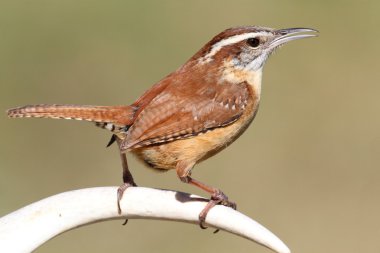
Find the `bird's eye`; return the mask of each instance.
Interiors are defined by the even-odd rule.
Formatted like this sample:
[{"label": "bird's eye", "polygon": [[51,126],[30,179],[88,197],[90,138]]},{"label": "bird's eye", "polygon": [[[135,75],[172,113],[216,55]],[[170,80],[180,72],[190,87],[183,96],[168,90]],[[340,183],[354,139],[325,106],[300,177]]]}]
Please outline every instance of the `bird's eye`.
[{"label": "bird's eye", "polygon": [[260,44],[260,40],[257,38],[250,38],[248,39],[247,40],[247,44],[252,47],[255,48],[257,48]]}]

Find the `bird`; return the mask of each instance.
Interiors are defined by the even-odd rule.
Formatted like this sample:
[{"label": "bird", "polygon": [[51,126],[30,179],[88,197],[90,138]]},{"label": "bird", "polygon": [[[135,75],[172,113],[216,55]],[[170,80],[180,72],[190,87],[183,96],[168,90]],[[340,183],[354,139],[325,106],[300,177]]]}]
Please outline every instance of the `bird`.
[{"label": "bird", "polygon": [[200,182],[192,177],[192,171],[195,165],[222,151],[242,135],[254,119],[258,110],[261,96],[262,76],[263,67],[270,55],[278,48],[291,41],[318,36],[318,31],[310,28],[298,28],[276,29],[258,26],[241,26],[227,29],[216,35],[179,68],[156,83],[134,102],[128,105],[107,106],[57,104],[48,104],[28,105],[9,109],[6,114],[11,118],[21,118],[26,117],[81,120],[93,122],[98,126],[113,133],[107,147],[116,141],[118,145],[123,169],[123,183],[117,190],[117,207],[120,215],[122,211],[120,205],[124,190],[137,185],[128,167],[126,153],[130,152],[149,167],[159,171],[175,170],[179,179],[183,182],[197,187],[212,195],[199,215],[199,223],[202,228],[206,228],[204,224],[208,213],[215,205],[222,205],[236,209],[236,204],[232,201],[219,189]]}]

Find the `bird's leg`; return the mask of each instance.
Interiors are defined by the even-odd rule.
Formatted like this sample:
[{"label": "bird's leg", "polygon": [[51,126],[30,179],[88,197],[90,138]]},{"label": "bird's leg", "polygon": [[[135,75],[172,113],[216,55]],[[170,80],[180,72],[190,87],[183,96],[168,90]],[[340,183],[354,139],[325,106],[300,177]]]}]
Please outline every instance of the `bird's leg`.
[{"label": "bird's leg", "polygon": [[[176,168],[177,174],[182,182],[188,183],[193,185],[211,194],[210,200],[202,211],[199,215],[200,227],[203,229],[208,228],[204,224],[206,217],[208,213],[214,206],[219,204],[225,206],[230,207],[236,210],[236,203],[229,201],[227,196],[220,190],[216,188],[207,185],[199,181],[194,179],[190,176],[191,174],[191,170],[194,164],[187,164],[183,162],[179,162]],[[217,229],[214,233],[218,232]]]},{"label": "bird's leg", "polygon": [[132,186],[137,186],[137,185],[134,181],[133,177],[130,171],[129,171],[126,154],[120,148],[122,141],[123,140],[117,137],[116,139],[118,146],[122,165],[123,171],[123,184],[118,188],[117,193],[117,201],[118,213],[121,214],[121,211],[120,202],[126,189]]}]

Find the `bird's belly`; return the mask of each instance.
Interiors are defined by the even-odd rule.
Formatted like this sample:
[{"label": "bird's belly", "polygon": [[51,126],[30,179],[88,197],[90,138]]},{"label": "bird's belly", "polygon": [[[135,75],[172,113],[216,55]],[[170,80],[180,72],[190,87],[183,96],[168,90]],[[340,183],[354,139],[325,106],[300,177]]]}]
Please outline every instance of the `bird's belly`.
[{"label": "bird's belly", "polygon": [[243,115],[235,122],[227,126],[210,130],[210,131],[186,139],[182,139],[157,145],[147,146],[141,148],[133,149],[132,152],[149,167],[162,170],[174,169],[179,161],[187,161],[191,163],[197,163],[206,159],[216,154],[225,148],[239,137],[247,128],[254,118],[258,107],[258,102],[254,101],[247,104],[247,107]]}]

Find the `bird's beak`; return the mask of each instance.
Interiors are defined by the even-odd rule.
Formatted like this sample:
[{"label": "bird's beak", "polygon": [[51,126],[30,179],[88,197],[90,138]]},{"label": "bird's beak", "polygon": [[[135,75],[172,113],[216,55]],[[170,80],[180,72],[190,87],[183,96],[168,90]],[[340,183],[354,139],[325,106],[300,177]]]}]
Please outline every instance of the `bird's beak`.
[{"label": "bird's beak", "polygon": [[290,41],[317,36],[318,31],[314,29],[308,28],[290,28],[286,29],[274,30],[274,39],[271,41],[269,46],[273,49]]}]

